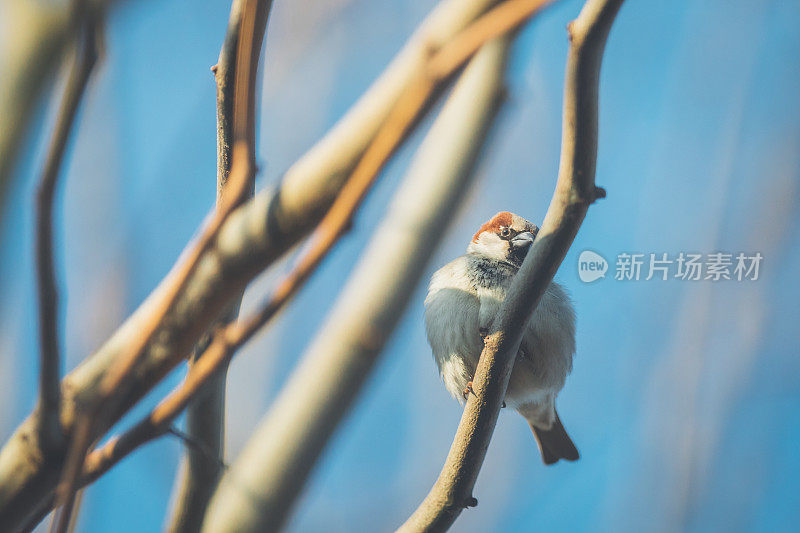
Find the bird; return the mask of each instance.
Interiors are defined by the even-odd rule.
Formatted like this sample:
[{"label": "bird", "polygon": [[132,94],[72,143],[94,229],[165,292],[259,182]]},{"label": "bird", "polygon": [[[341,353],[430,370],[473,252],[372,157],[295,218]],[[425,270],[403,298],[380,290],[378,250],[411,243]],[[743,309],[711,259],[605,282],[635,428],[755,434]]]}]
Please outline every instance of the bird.
[{"label": "bird", "polygon": [[[539,231],[539,227],[518,215],[505,211],[496,214],[478,229],[464,254],[445,265],[432,275],[424,305],[426,335],[445,388],[463,405],[472,389],[472,381],[486,337],[491,331],[493,322],[511,284]],[[579,452],[563,426],[555,407],[555,400],[571,370],[575,351],[575,312],[569,295],[563,286],[553,280],[546,289],[537,307],[525,326],[521,343],[509,380],[504,404],[522,414],[532,430],[544,463],[550,465],[562,460],[577,461]]]}]

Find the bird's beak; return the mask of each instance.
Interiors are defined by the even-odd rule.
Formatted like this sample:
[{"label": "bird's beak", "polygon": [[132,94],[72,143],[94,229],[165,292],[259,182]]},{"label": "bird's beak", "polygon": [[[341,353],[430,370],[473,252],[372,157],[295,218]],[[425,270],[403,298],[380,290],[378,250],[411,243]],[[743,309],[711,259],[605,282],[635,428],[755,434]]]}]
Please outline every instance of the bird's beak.
[{"label": "bird's beak", "polygon": [[516,236],[510,241],[512,246],[515,251],[520,252],[526,252],[530,247],[534,241],[534,235],[530,232],[525,231],[521,233]]}]

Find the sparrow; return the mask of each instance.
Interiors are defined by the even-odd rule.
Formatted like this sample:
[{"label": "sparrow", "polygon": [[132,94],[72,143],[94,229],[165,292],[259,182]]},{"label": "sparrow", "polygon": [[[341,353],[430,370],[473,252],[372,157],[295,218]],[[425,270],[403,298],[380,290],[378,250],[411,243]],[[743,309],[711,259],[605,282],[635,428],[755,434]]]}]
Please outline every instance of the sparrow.
[{"label": "sparrow", "polygon": [[[472,381],[484,343],[508,289],[539,231],[539,227],[511,212],[500,212],[479,228],[463,255],[450,262],[433,274],[425,302],[425,321],[427,338],[445,387],[463,405],[471,390]],[[575,350],[575,313],[570,299],[564,287],[552,281],[526,325],[507,388],[504,404],[520,413],[531,427],[545,464],[555,464],[560,458],[575,462],[580,456],[560,420],[555,405],[556,398],[572,368],[572,361]]]}]

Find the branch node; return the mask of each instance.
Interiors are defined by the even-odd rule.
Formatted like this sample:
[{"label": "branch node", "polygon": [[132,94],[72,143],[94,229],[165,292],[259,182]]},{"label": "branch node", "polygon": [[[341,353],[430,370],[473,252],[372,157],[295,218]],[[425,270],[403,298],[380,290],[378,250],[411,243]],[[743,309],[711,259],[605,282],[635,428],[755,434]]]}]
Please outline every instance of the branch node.
[{"label": "branch node", "polygon": [[218,69],[218,64],[215,64],[211,66],[210,69],[213,75],[216,76]]},{"label": "branch node", "polygon": [[595,186],[593,195],[594,197],[592,202],[593,204],[596,200],[606,198],[606,191],[603,187],[597,186]]},{"label": "branch node", "polygon": [[575,37],[575,31],[576,20],[571,20],[566,26],[567,33],[569,42],[571,43],[574,41]]},{"label": "branch node", "polygon": [[477,507],[478,503],[478,499],[473,496],[470,496],[466,501],[464,505],[464,508],[470,508]]},{"label": "branch node", "polygon": [[438,45],[427,39],[422,46],[422,50],[425,60],[427,66],[440,50],[441,46]]},{"label": "branch node", "polygon": [[187,433],[180,430],[174,426],[169,426],[165,431],[165,433],[172,435],[182,442],[186,447],[196,451],[205,457],[215,462],[220,468],[224,470],[228,468],[228,464],[224,460],[224,459],[215,454],[209,447],[207,443]]},{"label": "branch node", "polygon": [[436,45],[429,41],[426,41],[422,48],[424,59],[420,75],[422,79],[426,80],[432,83],[440,82],[444,76],[439,65],[436,60],[439,56],[439,52],[441,51],[441,47]]}]

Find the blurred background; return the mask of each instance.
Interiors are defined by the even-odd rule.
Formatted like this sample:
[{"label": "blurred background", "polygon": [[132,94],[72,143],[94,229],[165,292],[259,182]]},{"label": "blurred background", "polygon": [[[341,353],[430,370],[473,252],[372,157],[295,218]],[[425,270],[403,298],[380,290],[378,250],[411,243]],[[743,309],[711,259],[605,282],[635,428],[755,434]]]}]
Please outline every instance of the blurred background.
[{"label": "blurred background", "polygon": [[[580,462],[543,467],[529,428],[516,413],[502,413],[474,493],[480,505],[461,514],[454,531],[578,530],[583,531],[797,531],[800,526],[800,309],[798,305],[800,261],[800,1],[711,0],[680,2],[630,2],[624,4],[607,45],[602,74],[597,181],[609,195],[592,208],[557,277],[571,291],[578,313],[578,350],[573,372],[558,400],[560,415],[582,454]],[[57,211],[57,257],[65,298],[61,323],[68,370],[101,345],[164,276],[213,204],[215,192],[215,89],[210,69],[218,56],[230,9],[228,1],[151,0],[123,3],[111,10],[106,33],[106,55],[92,79],[70,146]],[[388,531],[402,523],[427,492],[439,473],[460,418],[460,407],[443,388],[424,336],[422,313],[426,282],[422,281],[367,387],[320,462],[289,524],[290,531]],[[261,186],[274,181],[337,120],[375,78],[434,4],[433,0],[320,0],[274,3],[266,39],[258,135]],[[551,198],[558,164],[567,22],[578,14],[582,0],[560,0],[540,14],[518,35],[509,66],[508,95],[477,167],[477,180],[428,267],[427,276],[463,251],[478,225],[499,210],[511,210],[539,223]],[[426,120],[390,164],[347,235],[285,314],[236,357],[229,374],[227,461],[235,458],[324,317],[384,210],[430,120]],[[6,440],[35,404],[37,343],[33,250],[33,190],[58,99],[43,102],[27,142],[3,213],[0,262],[0,440]],[[78,531],[157,531],[163,523],[181,450],[178,440],[165,438],[140,450],[86,491]],[[763,254],[758,281],[614,280],[614,260],[619,253],[718,252]],[[589,285],[578,280],[578,256],[586,248],[602,254],[610,263],[609,275]],[[269,288],[272,273],[257,280],[245,296],[244,310],[250,309]],[[139,416],[182,377],[180,370],[169,377],[130,417]]]}]

